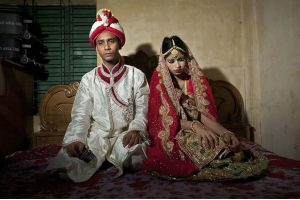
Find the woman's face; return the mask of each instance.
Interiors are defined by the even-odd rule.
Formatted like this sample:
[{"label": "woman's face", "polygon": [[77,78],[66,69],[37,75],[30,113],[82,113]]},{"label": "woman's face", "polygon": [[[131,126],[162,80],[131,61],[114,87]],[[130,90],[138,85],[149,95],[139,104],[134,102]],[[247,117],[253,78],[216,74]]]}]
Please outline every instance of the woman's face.
[{"label": "woman's face", "polygon": [[187,64],[187,59],[185,55],[179,51],[175,50],[175,53],[173,52],[174,50],[166,57],[165,58],[167,66],[168,67],[170,72],[175,76],[181,76],[186,74],[188,65]]}]

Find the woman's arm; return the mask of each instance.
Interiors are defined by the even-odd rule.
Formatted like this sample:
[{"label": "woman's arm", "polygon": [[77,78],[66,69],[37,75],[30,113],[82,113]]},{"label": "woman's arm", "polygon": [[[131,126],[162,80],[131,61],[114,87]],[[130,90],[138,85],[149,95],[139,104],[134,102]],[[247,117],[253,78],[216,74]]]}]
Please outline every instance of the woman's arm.
[{"label": "woman's arm", "polygon": [[213,120],[202,114],[201,115],[201,122],[206,126],[212,131],[218,135],[218,136],[222,136],[224,133],[229,132],[231,131],[229,131],[219,123],[218,122]]},{"label": "woman's arm", "polygon": [[213,132],[217,134],[219,137],[223,138],[224,142],[229,146],[232,151],[238,151],[240,147],[240,143],[234,133],[228,130],[219,123],[218,122],[211,119],[202,114],[201,115],[201,120],[204,125]]}]

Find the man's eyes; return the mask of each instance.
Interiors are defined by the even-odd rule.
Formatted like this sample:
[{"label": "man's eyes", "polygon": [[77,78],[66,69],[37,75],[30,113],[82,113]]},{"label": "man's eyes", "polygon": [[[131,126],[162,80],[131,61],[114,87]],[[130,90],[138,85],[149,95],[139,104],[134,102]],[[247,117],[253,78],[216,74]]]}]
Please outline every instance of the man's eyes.
[{"label": "man's eyes", "polygon": [[110,43],[115,43],[116,41],[116,39],[111,39],[107,41]]},{"label": "man's eyes", "polygon": [[[118,40],[114,39],[110,39],[106,41],[108,42],[107,43],[113,44],[114,43]],[[98,45],[102,45],[106,42],[104,41],[100,40],[102,41],[96,41],[96,44]]]}]

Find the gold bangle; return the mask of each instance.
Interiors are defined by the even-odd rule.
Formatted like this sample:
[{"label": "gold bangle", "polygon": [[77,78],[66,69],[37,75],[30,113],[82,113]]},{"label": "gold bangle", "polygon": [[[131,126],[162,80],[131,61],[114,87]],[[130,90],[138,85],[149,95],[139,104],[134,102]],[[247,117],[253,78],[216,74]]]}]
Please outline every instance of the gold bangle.
[{"label": "gold bangle", "polygon": [[226,136],[224,135],[227,134],[236,135],[234,133],[228,130],[227,130],[223,132],[221,136],[222,137]]}]

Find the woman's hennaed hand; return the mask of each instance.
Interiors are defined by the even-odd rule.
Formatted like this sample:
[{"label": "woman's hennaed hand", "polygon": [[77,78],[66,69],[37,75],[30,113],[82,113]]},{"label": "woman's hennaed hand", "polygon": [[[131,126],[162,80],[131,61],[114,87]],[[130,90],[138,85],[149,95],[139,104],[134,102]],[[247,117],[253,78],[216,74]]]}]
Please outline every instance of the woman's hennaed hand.
[{"label": "woman's hennaed hand", "polygon": [[224,141],[229,147],[233,152],[238,152],[240,149],[240,143],[238,139],[235,135],[235,134],[229,131],[225,131],[221,137],[222,137]]},{"label": "woman's hennaed hand", "polygon": [[214,133],[202,124],[199,122],[193,124],[193,128],[200,137],[201,141],[202,144],[206,147],[210,149],[214,148],[219,145],[219,140],[216,134]]}]

